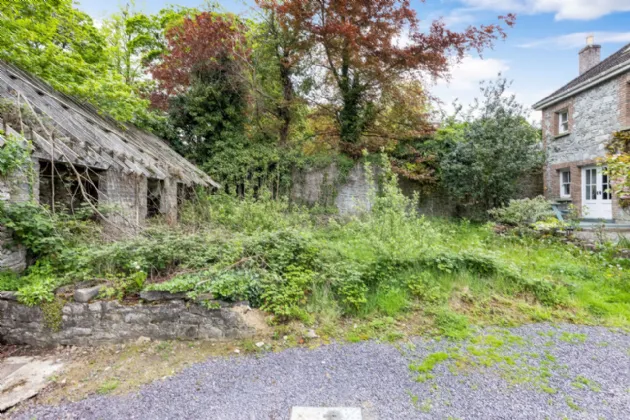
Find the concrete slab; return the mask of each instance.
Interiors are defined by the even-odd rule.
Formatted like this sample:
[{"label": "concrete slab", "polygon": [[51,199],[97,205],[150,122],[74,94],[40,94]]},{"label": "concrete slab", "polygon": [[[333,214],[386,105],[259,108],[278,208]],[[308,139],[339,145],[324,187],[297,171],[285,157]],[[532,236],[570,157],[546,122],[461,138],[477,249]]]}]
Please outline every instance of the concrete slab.
[{"label": "concrete slab", "polygon": [[63,365],[48,359],[40,359],[29,357],[10,357],[0,362],[0,412],[5,411],[23,401],[33,397],[39,393],[47,384],[47,378],[60,369]]},{"label": "concrete slab", "polygon": [[293,407],[290,420],[362,420],[361,408],[347,407]]}]

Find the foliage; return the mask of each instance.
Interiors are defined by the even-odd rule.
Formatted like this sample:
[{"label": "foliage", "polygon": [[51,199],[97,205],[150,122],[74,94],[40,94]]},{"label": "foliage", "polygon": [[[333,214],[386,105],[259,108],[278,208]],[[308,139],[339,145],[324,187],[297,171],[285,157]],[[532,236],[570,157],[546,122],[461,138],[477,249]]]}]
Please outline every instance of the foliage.
[{"label": "foliage", "polygon": [[284,270],[283,277],[279,277],[271,275],[266,278],[262,285],[264,291],[261,296],[262,304],[261,308],[282,317],[289,317],[299,311],[301,306],[306,303],[306,293],[309,289],[313,281],[314,273],[309,270],[294,266],[289,266]]},{"label": "foliage", "polygon": [[13,236],[19,244],[23,245],[36,256],[50,255],[58,252],[62,249],[63,243],[63,239],[58,233],[55,226],[52,215],[47,212],[40,206],[31,202],[13,203],[0,202],[0,224],[11,230]]},{"label": "foliage", "polygon": [[[408,1],[380,1],[367,8],[360,2],[290,0],[281,2],[269,1],[261,2],[267,10],[273,12],[281,27],[291,28],[299,34],[300,47],[312,51],[318,65],[326,71],[317,83],[322,87],[313,96],[326,104],[320,110],[327,113],[341,142],[351,146],[363,140],[364,134],[373,133],[386,139],[396,135],[379,129],[391,128],[397,124],[386,124],[380,127],[376,124],[379,114],[387,114],[387,97],[405,91],[401,87],[401,82],[407,76],[425,72],[434,77],[446,76],[451,62],[463,58],[465,52],[471,49],[479,50],[491,45],[495,39],[504,35],[503,29],[497,25],[470,27],[462,32],[454,32],[447,29],[442,20],[433,21],[427,34],[419,29],[419,19]],[[514,15],[503,18],[508,26],[513,25]],[[424,132],[426,126],[415,124],[414,130]],[[397,42],[403,35],[408,37],[409,43]]]},{"label": "foliage", "polygon": [[62,319],[63,315],[62,310],[65,304],[64,300],[55,297],[54,301],[41,303],[41,305],[44,321],[44,326],[54,333],[60,331],[62,324]]},{"label": "foliage", "polygon": [[182,94],[197,80],[202,79],[204,75],[216,72],[229,74],[236,77],[240,72],[240,65],[247,60],[249,52],[245,40],[245,27],[234,15],[222,15],[210,12],[203,12],[192,16],[183,18],[181,24],[171,27],[166,34],[167,45],[166,52],[158,63],[151,67],[150,72],[158,82],[158,89],[153,96],[152,101],[157,105],[166,106],[165,102],[169,96]]},{"label": "foliage", "polygon": [[605,164],[607,168],[607,173],[612,182],[611,184],[612,192],[619,197],[619,201],[622,207],[628,207],[630,204],[630,176],[627,175],[630,173],[630,132],[626,131],[622,132],[617,132],[613,134],[613,138],[607,147],[608,153],[605,159]]},{"label": "foliage", "polygon": [[24,167],[30,160],[30,147],[26,140],[19,136],[15,135],[1,136],[4,140],[4,145],[0,149],[0,177],[6,177],[16,170]]},{"label": "foliage", "polygon": [[542,196],[531,199],[527,198],[518,200],[510,200],[508,206],[494,209],[488,211],[489,215],[497,222],[509,225],[521,227],[527,227],[537,222],[544,222],[552,219],[556,219],[555,215],[551,207],[551,203]]},{"label": "foliage", "polygon": [[121,121],[135,121],[140,117],[149,118],[146,102],[111,69],[106,42],[90,17],[73,6],[72,0],[31,0],[15,2],[8,1],[0,2],[0,59],[10,62],[44,79],[56,89],[88,101]]},{"label": "foliage", "polygon": [[18,301],[23,304],[29,306],[34,306],[45,303],[51,304],[55,298],[54,291],[57,286],[56,282],[50,278],[46,278],[40,281],[36,281],[21,287],[18,291]]},{"label": "foliage", "polygon": [[542,154],[539,131],[527,122],[525,108],[515,100],[514,95],[506,95],[509,85],[505,79],[500,78],[494,83],[482,85],[483,98],[464,117],[463,124],[458,122],[450,125],[441,135],[444,139],[441,163],[441,183],[451,195],[465,208],[477,217],[483,218],[487,210],[505,205],[510,198],[514,197],[519,179],[542,165]]},{"label": "foliage", "polygon": [[[339,316],[366,318],[369,325],[374,316],[403,317],[407,311],[427,317],[432,332],[454,338],[466,336],[474,322],[500,323],[540,319],[542,313],[574,322],[602,322],[608,325],[625,325],[629,322],[627,274],[606,256],[594,255],[562,243],[535,240],[529,237],[496,236],[487,226],[425,219],[416,215],[395,185],[395,176],[385,167],[380,188],[375,190],[372,210],[360,217],[316,222],[300,211],[277,205],[270,197],[257,204],[226,195],[202,202],[186,211],[201,213],[191,225],[185,218],[182,227],[172,230],[150,229],[140,237],[112,243],[64,245],[54,258],[44,257],[21,278],[3,275],[2,282],[12,289],[18,289],[20,301],[32,305],[54,301],[53,291],[61,285],[82,280],[107,279],[110,287],[103,296],[123,299],[141,289],[186,292],[191,299],[239,301],[246,300],[276,316],[277,320],[298,319],[310,325],[315,320],[334,324]],[[347,336],[350,340],[379,334],[375,325],[358,328]],[[251,208],[254,219],[266,214],[260,230],[251,225],[240,226]]]}]

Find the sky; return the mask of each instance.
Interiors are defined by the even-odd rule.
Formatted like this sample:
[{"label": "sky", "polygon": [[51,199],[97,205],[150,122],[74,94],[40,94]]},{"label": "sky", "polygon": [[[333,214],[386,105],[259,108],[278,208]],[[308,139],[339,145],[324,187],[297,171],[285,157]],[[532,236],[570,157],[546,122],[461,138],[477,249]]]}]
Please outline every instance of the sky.
[{"label": "sky", "polygon": [[[431,93],[439,98],[448,110],[452,101],[456,99],[463,104],[469,104],[479,93],[479,81],[496,78],[499,72],[513,82],[510,89],[522,103],[529,107],[568,82],[578,76],[578,52],[586,43],[586,36],[594,34],[596,44],[602,45],[602,60],[630,42],[630,0],[428,0],[424,3],[418,0],[410,0],[422,21],[429,22],[437,18],[443,18],[450,29],[461,30],[470,25],[490,24],[497,21],[497,16],[511,12],[517,14],[516,26],[508,30],[508,39],[497,43],[493,49],[484,51],[482,57],[476,54],[466,56],[461,64],[453,68],[450,81],[439,81],[430,87]],[[98,0],[78,0],[78,7],[98,21],[117,10],[124,1]],[[167,5],[199,6],[204,0],[136,0],[136,7],[148,13],[156,12]],[[219,0],[220,5],[227,11],[251,16],[253,0]],[[540,112],[531,111],[531,120],[540,121]]]}]

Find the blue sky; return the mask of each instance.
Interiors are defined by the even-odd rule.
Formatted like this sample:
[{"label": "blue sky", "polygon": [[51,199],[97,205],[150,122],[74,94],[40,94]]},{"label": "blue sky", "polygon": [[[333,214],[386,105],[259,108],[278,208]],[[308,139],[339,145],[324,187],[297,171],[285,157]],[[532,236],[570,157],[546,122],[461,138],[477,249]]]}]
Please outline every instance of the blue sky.
[{"label": "blue sky", "polygon": [[[443,17],[451,29],[462,29],[467,26],[494,22],[500,13],[514,12],[518,15],[516,26],[508,31],[508,38],[483,54],[483,58],[473,55],[467,57],[461,65],[453,69],[450,83],[441,81],[431,88],[432,92],[447,104],[457,97],[462,103],[468,103],[477,95],[479,81],[496,77],[499,70],[513,82],[512,90],[522,102],[528,106],[560,87],[578,75],[578,52],[585,44],[587,34],[594,34],[596,43],[602,44],[602,58],[606,57],[630,42],[630,0],[429,0],[424,4],[417,0],[411,0],[420,17],[427,20]],[[79,7],[97,19],[101,19],[119,8],[125,1],[79,0]],[[199,6],[204,0],[136,0],[136,7],[147,12],[154,12],[169,4],[189,6]],[[228,11],[245,14],[251,13],[251,0],[220,1],[221,6]],[[539,119],[538,113],[532,113],[532,119]]]}]

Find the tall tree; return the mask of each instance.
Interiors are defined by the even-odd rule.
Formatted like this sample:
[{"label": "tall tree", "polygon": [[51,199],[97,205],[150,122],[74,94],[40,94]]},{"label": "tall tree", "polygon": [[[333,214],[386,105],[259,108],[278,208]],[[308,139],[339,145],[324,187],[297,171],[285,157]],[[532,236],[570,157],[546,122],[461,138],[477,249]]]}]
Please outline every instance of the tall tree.
[{"label": "tall tree", "polygon": [[[472,26],[461,32],[449,30],[441,20],[433,21],[427,33],[421,30],[416,12],[410,5],[409,0],[376,0],[372,1],[356,0],[269,0],[266,7],[274,12],[281,25],[300,32],[310,42],[305,45],[314,45],[320,60],[318,64],[326,70],[327,86],[333,85],[333,96],[327,99],[326,109],[330,110],[336,122],[339,137],[343,143],[358,144],[364,135],[375,128],[374,123],[384,108],[380,100],[385,93],[398,85],[402,81],[427,75],[434,78],[447,76],[452,64],[462,59],[467,51],[474,50],[480,51],[489,46],[497,39],[506,36],[501,25]],[[499,17],[508,26],[513,25],[515,16]]]},{"label": "tall tree", "polygon": [[[272,106],[274,115],[280,120],[280,124],[278,137],[281,146],[287,146],[294,119],[298,102],[295,84],[297,78],[303,75],[303,71],[306,66],[305,58],[310,49],[309,41],[305,34],[285,19],[279,20],[276,13],[277,2],[273,0],[255,0],[263,12],[261,24],[255,26],[256,30],[253,37],[253,56],[255,61],[271,63],[266,79],[263,88],[274,102]],[[269,84],[270,79],[276,81]]]},{"label": "tall tree", "polygon": [[245,35],[247,29],[235,16],[204,12],[192,17],[185,17],[181,23],[166,32],[167,43],[166,52],[151,68],[151,73],[157,83],[157,90],[153,92],[152,99],[154,105],[168,111],[177,134],[172,137],[172,143],[183,153],[200,164],[206,163],[218,151],[217,147],[224,148],[231,143],[243,142],[245,130],[246,114],[249,95],[246,87],[243,67],[249,56]]},{"label": "tall tree", "polygon": [[0,58],[16,65],[41,77],[51,84],[54,88],[88,101],[122,121],[133,121],[141,114],[146,113],[148,103],[137,96],[110,67],[108,52],[105,41],[89,16],[73,7],[72,0],[29,0],[25,1],[0,1]]},{"label": "tall tree", "polygon": [[235,16],[225,15],[209,12],[204,12],[192,17],[185,17],[180,25],[175,26],[168,30],[166,36],[167,42],[166,51],[159,61],[151,66],[150,72],[159,85],[152,98],[154,105],[164,108],[168,106],[168,98],[185,93],[196,80],[200,80],[200,76],[211,70],[220,69],[228,72],[236,79],[243,76],[242,63],[247,62],[249,55],[246,39],[246,27]]},{"label": "tall tree", "polygon": [[[182,23],[183,19],[201,13],[201,9],[176,6],[170,6],[161,10],[156,14],[148,15],[136,10],[134,1],[130,1],[117,12],[106,19],[101,30],[107,42],[113,66],[119,74],[123,76],[126,83],[131,86],[136,86],[140,80],[146,79],[144,76],[148,66],[161,57],[166,52],[166,32],[175,26]],[[206,7],[213,8],[214,4],[207,4]]]},{"label": "tall tree", "polygon": [[442,158],[440,163],[441,181],[452,197],[456,198],[468,214],[472,212],[487,218],[486,210],[504,205],[515,196],[519,180],[533,170],[542,168],[543,156],[539,130],[528,122],[526,118],[528,113],[523,105],[519,103],[513,95],[508,94],[509,84],[505,79],[501,78],[492,83],[484,83],[481,88],[482,96],[465,115],[451,117],[446,125],[437,133],[442,142]]}]

